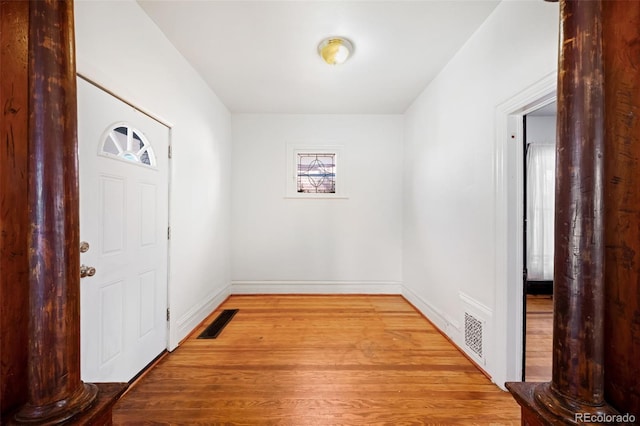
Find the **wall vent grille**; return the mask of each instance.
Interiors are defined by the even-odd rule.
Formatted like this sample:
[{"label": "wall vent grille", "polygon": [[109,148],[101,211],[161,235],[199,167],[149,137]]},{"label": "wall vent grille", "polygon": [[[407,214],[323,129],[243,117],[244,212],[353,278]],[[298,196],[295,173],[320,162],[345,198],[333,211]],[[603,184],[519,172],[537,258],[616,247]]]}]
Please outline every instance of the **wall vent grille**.
[{"label": "wall vent grille", "polygon": [[468,312],[465,312],[465,345],[481,359],[484,359],[483,350],[483,322]]}]

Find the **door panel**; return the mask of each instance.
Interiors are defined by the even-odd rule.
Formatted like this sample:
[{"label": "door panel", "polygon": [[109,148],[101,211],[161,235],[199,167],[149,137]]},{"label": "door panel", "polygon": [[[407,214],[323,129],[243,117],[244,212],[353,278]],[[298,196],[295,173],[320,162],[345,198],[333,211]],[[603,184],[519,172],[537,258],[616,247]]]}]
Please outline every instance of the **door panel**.
[{"label": "door panel", "polygon": [[125,234],[125,183],[123,179],[104,176],[99,176],[100,182],[99,187],[101,204],[98,211],[102,213],[102,219],[99,224],[102,228],[102,254],[108,254],[115,255],[123,252],[124,248]]},{"label": "door panel", "polygon": [[81,263],[96,268],[96,274],[81,279],[81,367],[82,379],[89,382],[117,382],[129,381],[166,348],[168,335],[166,318],[167,298],[168,160],[169,129],[163,125],[82,79],[78,79],[78,135],[79,143],[81,240],[90,243],[90,249],[81,255]]},{"label": "door panel", "polygon": [[153,246],[157,243],[157,227],[155,211],[157,210],[157,187],[152,184],[142,183],[139,187],[139,195],[141,214],[141,221],[140,225],[141,233],[141,243],[142,247]]},{"label": "door panel", "polygon": [[100,344],[97,348],[100,349],[100,365],[105,365],[118,356],[123,353],[123,346],[122,337],[124,304],[123,303],[123,280],[111,283],[107,283],[100,288],[99,302],[100,310],[98,313],[100,320],[99,340]]},{"label": "door panel", "polygon": [[140,326],[139,337],[143,337],[155,329],[155,322],[156,318],[154,314],[154,308],[157,302],[156,300],[157,296],[156,292],[157,284],[156,273],[152,270],[140,274],[139,279],[139,295],[140,293],[139,322]]}]

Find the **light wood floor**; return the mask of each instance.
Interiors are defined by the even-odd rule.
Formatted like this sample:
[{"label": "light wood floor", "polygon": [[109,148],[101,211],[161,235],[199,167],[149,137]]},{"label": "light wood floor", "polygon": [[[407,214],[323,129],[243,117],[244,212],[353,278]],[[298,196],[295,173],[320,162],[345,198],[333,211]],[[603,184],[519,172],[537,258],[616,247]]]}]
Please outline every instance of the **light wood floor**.
[{"label": "light wood floor", "polygon": [[[116,404],[113,424],[208,424],[364,425],[381,424],[514,425],[520,423],[519,408],[510,395],[494,385],[400,296],[232,296],[189,339],[152,369]],[[195,338],[216,316],[221,309],[240,309],[215,341]]]},{"label": "light wood floor", "polygon": [[525,374],[525,381],[530,382],[546,382],[551,381],[552,371],[552,340],[553,318],[553,301],[551,296],[540,296],[527,295],[527,302],[526,345]]}]

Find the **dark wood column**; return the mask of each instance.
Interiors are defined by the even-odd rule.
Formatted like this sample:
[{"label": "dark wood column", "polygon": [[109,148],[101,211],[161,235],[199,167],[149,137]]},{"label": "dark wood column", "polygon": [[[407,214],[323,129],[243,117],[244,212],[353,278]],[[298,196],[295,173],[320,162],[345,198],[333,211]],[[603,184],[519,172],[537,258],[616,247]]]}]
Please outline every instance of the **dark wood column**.
[{"label": "dark wood column", "polygon": [[640,2],[616,0],[603,3],[603,21],[606,107],[605,132],[607,142],[605,154],[606,252],[605,283],[606,287],[605,324],[605,368],[606,374],[605,397],[620,413],[632,413],[640,423],[640,389],[638,382],[640,375],[640,73]]},{"label": "dark wood column", "polygon": [[27,197],[28,79],[27,69],[28,65],[28,2],[1,0],[0,6],[0,103],[2,110],[0,125],[2,148],[0,152],[0,352],[0,423],[3,417],[2,413],[11,411],[22,405],[27,395],[27,370],[28,338],[27,325],[29,320],[28,303],[28,260],[26,243],[29,226],[27,212]]},{"label": "dark wood column", "polygon": [[540,384],[508,384],[523,409],[523,424],[581,424],[585,415],[597,417],[616,413],[604,400],[604,247],[604,76],[601,1],[560,0],[560,52],[559,65],[556,169],[553,355],[552,382]]},{"label": "dark wood column", "polygon": [[80,381],[80,336],[79,207],[76,90],[73,1],[46,0],[29,2],[29,104],[28,212],[30,220],[30,233],[28,242],[30,302],[28,377],[29,381],[28,402],[14,417],[20,422],[60,422],[84,411],[96,400],[97,387]]},{"label": "dark wood column", "polygon": [[554,300],[553,374],[550,387],[539,392],[538,397],[545,403],[560,399],[584,411],[583,405],[598,406],[604,402],[603,346],[604,302],[604,185],[604,81],[601,26],[602,5],[599,0],[584,2],[569,0],[560,2],[562,24],[561,29],[558,92],[555,219]]}]

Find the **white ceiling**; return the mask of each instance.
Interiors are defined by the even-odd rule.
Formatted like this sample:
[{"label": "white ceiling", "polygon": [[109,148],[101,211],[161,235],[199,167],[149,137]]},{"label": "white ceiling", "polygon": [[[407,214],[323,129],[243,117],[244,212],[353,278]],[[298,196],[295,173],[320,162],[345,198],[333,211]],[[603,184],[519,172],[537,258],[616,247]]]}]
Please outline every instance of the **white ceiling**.
[{"label": "white ceiling", "polygon": [[[139,4],[232,112],[293,113],[403,113],[411,103],[495,8],[500,0],[356,1],[240,1],[138,0]],[[344,65],[330,66],[321,61],[316,48],[322,39],[334,35],[346,36],[355,44],[355,53]]]}]

